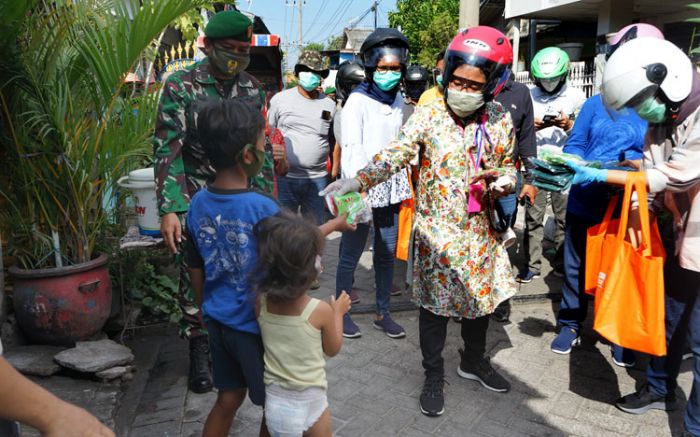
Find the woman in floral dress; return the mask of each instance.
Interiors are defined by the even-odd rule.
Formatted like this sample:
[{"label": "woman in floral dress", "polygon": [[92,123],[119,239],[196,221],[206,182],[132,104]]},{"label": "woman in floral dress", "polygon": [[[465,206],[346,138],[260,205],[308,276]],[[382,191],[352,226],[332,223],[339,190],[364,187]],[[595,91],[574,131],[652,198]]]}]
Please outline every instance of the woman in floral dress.
[{"label": "woman in floral dress", "polygon": [[[325,192],[365,191],[389,178],[408,164],[420,166],[414,234],[413,292],[415,302],[420,306],[419,325],[421,348],[426,379],[420,399],[421,412],[436,417],[444,412],[444,365],[442,357],[448,320],[453,316],[462,318],[461,334],[465,344],[458,373],[462,377],[478,381],[486,388],[500,392],[508,391],[511,385],[493,369],[484,354],[489,316],[500,302],[512,296],[516,290],[507,253],[490,227],[485,202],[479,211],[478,193],[488,190],[495,196],[507,194],[514,187],[516,171],[511,157],[514,143],[514,132],[509,112],[493,100],[510,73],[512,50],[508,40],[501,32],[489,27],[479,26],[459,33],[449,46],[445,56],[444,83],[445,99],[417,108],[396,139],[354,178],[335,182]],[[481,176],[489,169],[498,169],[498,176],[485,179]]]}]

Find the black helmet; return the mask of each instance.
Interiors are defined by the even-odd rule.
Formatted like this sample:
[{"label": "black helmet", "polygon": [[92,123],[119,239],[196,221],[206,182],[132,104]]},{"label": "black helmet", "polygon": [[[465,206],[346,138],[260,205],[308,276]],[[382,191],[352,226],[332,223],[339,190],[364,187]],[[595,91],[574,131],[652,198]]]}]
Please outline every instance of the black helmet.
[{"label": "black helmet", "polygon": [[421,66],[417,65],[412,65],[408,67],[404,80],[404,90],[406,95],[413,100],[418,100],[423,92],[427,89],[429,74],[428,70]]},{"label": "black helmet", "polygon": [[352,61],[348,61],[341,64],[337,72],[335,81],[336,95],[337,99],[344,100],[347,98],[354,87],[362,82],[365,78],[364,67],[361,62],[356,60]]},{"label": "black helmet", "polygon": [[375,69],[379,60],[388,55],[392,55],[398,59],[399,63],[403,66],[407,64],[409,45],[408,40],[405,35],[398,30],[393,28],[379,28],[374,31],[366,38],[361,47],[360,52],[361,57],[367,72]]},{"label": "black helmet", "polygon": [[405,79],[406,82],[427,82],[429,78],[429,74],[428,70],[423,67],[419,65],[412,65],[407,68]]}]

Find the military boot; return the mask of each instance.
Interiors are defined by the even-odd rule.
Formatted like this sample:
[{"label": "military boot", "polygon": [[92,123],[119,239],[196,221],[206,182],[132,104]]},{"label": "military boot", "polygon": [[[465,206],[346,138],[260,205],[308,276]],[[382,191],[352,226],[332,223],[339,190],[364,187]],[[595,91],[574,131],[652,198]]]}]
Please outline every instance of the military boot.
[{"label": "military boot", "polygon": [[190,363],[188,381],[188,386],[190,390],[196,393],[205,393],[211,391],[213,386],[210,369],[210,353],[207,335],[200,335],[189,340],[190,358]]}]

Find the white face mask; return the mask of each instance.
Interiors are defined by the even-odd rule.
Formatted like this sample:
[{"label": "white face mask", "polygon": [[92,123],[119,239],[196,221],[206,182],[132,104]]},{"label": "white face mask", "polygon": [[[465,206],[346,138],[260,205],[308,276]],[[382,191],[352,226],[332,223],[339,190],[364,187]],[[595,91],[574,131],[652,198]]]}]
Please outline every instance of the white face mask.
[{"label": "white face mask", "polygon": [[458,117],[463,118],[472,114],[484,104],[484,98],[482,93],[473,93],[452,89],[448,89],[447,96],[447,103],[452,110]]},{"label": "white face mask", "polygon": [[554,79],[544,79],[540,80],[540,82],[545,91],[549,93],[553,92],[557,87],[559,84],[560,80],[561,79],[558,78]]}]

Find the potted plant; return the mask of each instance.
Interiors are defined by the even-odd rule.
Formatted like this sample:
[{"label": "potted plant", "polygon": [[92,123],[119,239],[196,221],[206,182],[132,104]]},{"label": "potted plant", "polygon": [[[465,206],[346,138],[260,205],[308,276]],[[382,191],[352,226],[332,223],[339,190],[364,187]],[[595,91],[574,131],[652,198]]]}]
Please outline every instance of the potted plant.
[{"label": "potted plant", "polygon": [[111,285],[106,267],[107,256],[100,252],[103,237],[110,224],[116,179],[151,154],[151,136],[158,93],[136,94],[124,85],[124,77],[138,65],[147,51],[154,54],[153,42],[173,20],[193,7],[193,0],[108,0],[56,1],[19,0],[0,4],[5,29],[0,40],[0,54],[4,61],[0,70],[0,132],[5,158],[0,195],[7,202],[1,218],[10,222],[10,250],[17,263],[10,270],[14,285],[14,306],[18,323],[32,341],[64,344],[87,338],[100,331],[109,314],[111,302]]}]

